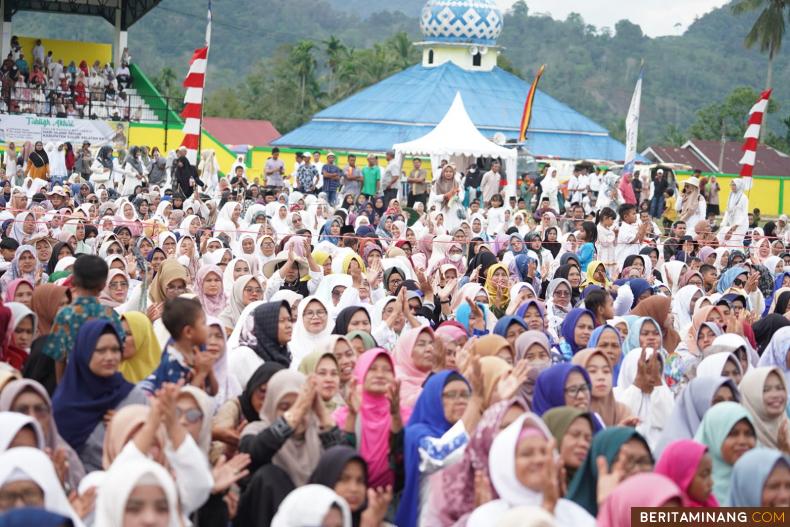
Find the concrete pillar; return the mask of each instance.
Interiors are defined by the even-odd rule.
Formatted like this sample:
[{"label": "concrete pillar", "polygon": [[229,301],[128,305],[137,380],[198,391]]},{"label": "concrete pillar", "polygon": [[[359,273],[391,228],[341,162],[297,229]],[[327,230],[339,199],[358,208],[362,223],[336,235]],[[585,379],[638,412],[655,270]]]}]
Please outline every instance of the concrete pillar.
[{"label": "concrete pillar", "polygon": [[0,16],[2,16],[2,23],[0,26],[0,61],[5,59],[11,50],[11,42],[12,32],[11,15],[10,8],[8,11],[8,18],[6,21],[6,8],[8,7],[6,4],[6,0],[0,0]]},{"label": "concrete pillar", "polygon": [[120,67],[121,58],[123,51],[128,45],[128,32],[124,27],[122,23],[122,7],[117,9],[116,8],[115,25],[115,31],[113,45],[113,64],[115,68]]}]

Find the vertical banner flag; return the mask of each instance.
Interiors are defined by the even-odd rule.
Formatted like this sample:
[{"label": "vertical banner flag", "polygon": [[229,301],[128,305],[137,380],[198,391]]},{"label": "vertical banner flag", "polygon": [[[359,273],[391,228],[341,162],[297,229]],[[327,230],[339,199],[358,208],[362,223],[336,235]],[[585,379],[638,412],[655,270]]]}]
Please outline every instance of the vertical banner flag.
[{"label": "vertical banner flag", "polygon": [[209,0],[205,41],[205,46],[195,50],[191,59],[188,73],[183,83],[186,90],[184,98],[184,108],[181,115],[184,119],[183,131],[184,135],[181,146],[187,148],[187,159],[195,166],[197,162],[197,153],[199,148],[202,123],[203,97],[205,78],[211,34],[211,4]]},{"label": "vertical banner flag", "polygon": [[531,118],[533,106],[533,103],[539,81],[545,69],[545,63],[539,69],[527,95],[521,121],[520,126],[520,131],[518,141],[523,143],[526,139],[526,134]]},{"label": "vertical banner flag", "polygon": [[749,113],[747,130],[744,135],[745,140],[742,149],[744,153],[739,162],[742,166],[739,177],[743,178],[744,188],[751,189],[753,168],[756,161],[756,154],[763,117],[766,112],[772,90],[769,89],[762,92],[759,99],[751,109]]},{"label": "vertical banner flag", "polygon": [[643,73],[643,69],[641,68],[629,108],[625,123],[626,127],[626,145],[624,161],[623,174],[633,174],[637,148],[638,130],[641,100],[641,94]]}]

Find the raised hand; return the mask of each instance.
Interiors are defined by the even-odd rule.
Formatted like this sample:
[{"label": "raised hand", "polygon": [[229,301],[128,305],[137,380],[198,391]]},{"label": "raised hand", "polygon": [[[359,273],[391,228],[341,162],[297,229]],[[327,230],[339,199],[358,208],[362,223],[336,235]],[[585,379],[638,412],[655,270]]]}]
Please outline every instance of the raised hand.
[{"label": "raised hand", "polygon": [[547,445],[543,469],[544,473],[542,478],[543,486],[542,490],[543,498],[542,507],[552,514],[561,495],[561,489],[559,477],[560,473],[560,468],[556,463],[554,454],[556,446],[556,441],[553,437]]},{"label": "raised hand", "polygon": [[379,527],[383,521],[393,497],[393,491],[392,486],[388,486],[375,489],[373,488],[368,488],[367,493],[367,506],[360,518],[360,527]]},{"label": "raised hand", "polygon": [[493,494],[490,480],[484,471],[480,470],[476,470],[474,474],[474,504],[476,508],[485,504],[493,500]]},{"label": "raised hand", "polygon": [[223,492],[238,481],[250,474],[247,468],[251,462],[250,454],[240,453],[227,461],[225,455],[221,456],[212,470],[212,475],[214,480],[214,484],[212,488],[212,493],[215,494]]},{"label": "raised hand", "polygon": [[500,401],[509,399],[515,396],[519,389],[527,379],[529,366],[526,360],[520,360],[515,366],[512,371],[505,376],[501,378],[497,384],[497,394]]},{"label": "raised hand", "polygon": [[85,519],[94,509],[96,497],[96,487],[91,487],[82,494],[78,494],[76,490],[72,490],[68,497],[70,503],[75,512],[81,519]]},{"label": "raised hand", "polygon": [[350,413],[357,414],[359,413],[359,409],[361,405],[361,396],[357,387],[357,382],[356,378],[352,377],[348,384],[347,389],[347,394],[344,398],[347,407]]},{"label": "raised hand", "polygon": [[603,503],[608,496],[619,484],[623,479],[625,475],[625,471],[621,460],[616,461],[610,469],[605,456],[598,456],[596,463],[598,471],[597,494],[597,500],[599,505]]}]

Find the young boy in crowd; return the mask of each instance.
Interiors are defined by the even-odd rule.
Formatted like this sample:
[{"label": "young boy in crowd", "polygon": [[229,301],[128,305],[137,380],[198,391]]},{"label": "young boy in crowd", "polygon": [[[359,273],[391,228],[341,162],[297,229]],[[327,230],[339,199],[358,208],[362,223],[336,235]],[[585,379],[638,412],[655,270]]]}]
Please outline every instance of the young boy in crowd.
[{"label": "young boy in crowd", "polygon": [[200,303],[194,299],[176,298],[166,302],[163,310],[162,321],[171,336],[171,340],[165,348],[159,366],[151,375],[140,383],[140,387],[149,394],[153,394],[165,383],[178,383],[182,381],[186,384],[192,385],[204,390],[210,395],[215,395],[218,390],[218,384],[213,373],[214,358],[203,350],[208,338],[208,329],[204,312]]},{"label": "young boy in crowd", "polygon": [[675,208],[676,204],[676,199],[673,189],[669,188],[664,191],[665,203],[665,209],[662,215],[663,225],[667,231],[677,219],[678,214]]},{"label": "young boy in crowd", "polygon": [[83,255],[77,258],[73,266],[72,294],[75,299],[73,303],[60,309],[54,319],[51,331],[42,351],[48,357],[56,361],[56,378],[59,382],[65,370],[68,354],[72,351],[77,331],[87,321],[92,319],[103,318],[111,321],[122,343],[125,337],[120,316],[113,308],[100,304],[97,297],[105,287],[109,269],[107,264],[101,257],[93,255]]}]

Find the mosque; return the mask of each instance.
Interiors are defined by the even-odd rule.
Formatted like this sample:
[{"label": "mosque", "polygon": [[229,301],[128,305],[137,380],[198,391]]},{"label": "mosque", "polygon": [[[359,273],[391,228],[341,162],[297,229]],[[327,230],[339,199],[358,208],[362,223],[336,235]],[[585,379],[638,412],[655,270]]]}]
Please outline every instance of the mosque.
[{"label": "mosque", "polygon": [[[410,141],[427,134],[440,122],[450,107],[457,92],[461,94],[466,109],[473,122],[485,137],[513,139],[518,137],[519,127],[529,83],[497,67],[497,57],[502,49],[495,43],[503,28],[503,14],[493,0],[428,0],[421,12],[420,25],[423,40],[414,44],[422,49],[422,62],[393,75],[317,113],[309,122],[274,141],[277,146],[380,152],[391,149],[394,144]],[[596,159],[618,161],[624,158],[624,145],[611,137],[606,129],[567,105],[538,90],[527,140],[527,148],[534,156],[567,159]]]}]

